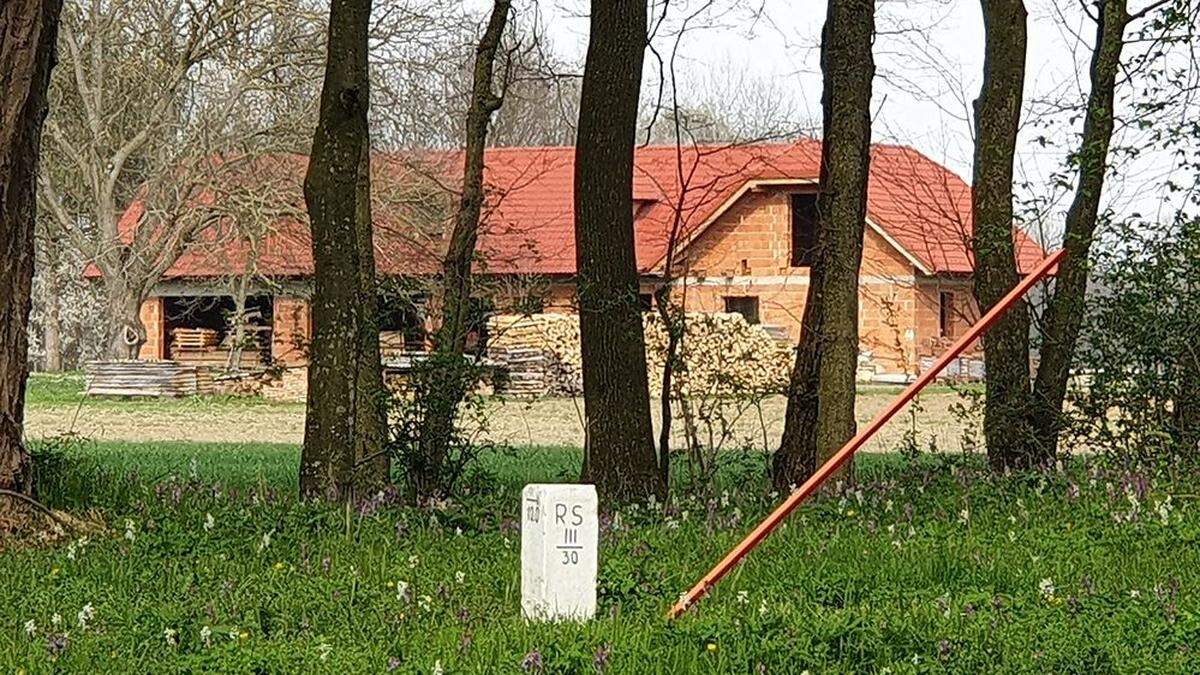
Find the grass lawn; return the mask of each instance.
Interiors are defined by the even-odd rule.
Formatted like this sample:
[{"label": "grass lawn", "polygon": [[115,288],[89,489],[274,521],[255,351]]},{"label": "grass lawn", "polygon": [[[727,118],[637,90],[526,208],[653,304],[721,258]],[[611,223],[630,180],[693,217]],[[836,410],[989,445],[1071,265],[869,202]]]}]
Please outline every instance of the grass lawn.
[{"label": "grass lawn", "polygon": [[468,483],[473,493],[431,512],[389,504],[353,511],[299,504],[294,497],[298,448],[284,444],[86,443],[57,448],[43,464],[43,499],[60,508],[95,508],[108,524],[107,532],[49,547],[0,552],[0,673],[104,670],[124,672],[435,672],[551,672],[556,673],[803,672],[1196,672],[1200,667],[1200,522],[1193,477],[1153,480],[1077,465],[1060,474],[993,479],[974,469],[971,458],[867,456],[858,463],[858,488],[831,491],[802,509],[689,615],[672,625],[662,617],[671,603],[773,505],[761,478],[761,458],[730,463],[711,501],[682,496],[670,510],[627,506],[602,518],[599,616],[585,625],[526,625],[520,617],[518,502],[523,483],[571,479],[580,458],[574,449],[537,448],[489,460]]},{"label": "grass lawn", "polygon": [[[27,398],[26,431],[31,438],[55,437],[71,432],[101,441],[186,441],[203,443],[298,444],[303,440],[304,404],[272,402],[257,398],[214,396],[179,399],[124,399],[83,397],[84,380],[81,374],[36,374],[31,377]],[[906,409],[864,448],[868,452],[887,452],[912,443],[926,449],[933,443],[944,451],[959,451],[965,437],[980,438],[978,415],[962,415],[958,411],[973,404],[966,394],[979,392],[978,385],[955,387],[935,385],[922,394],[919,407]],[[489,424],[486,439],[521,447],[578,446],[582,445],[581,400],[558,398],[529,401],[490,399],[488,404]],[[777,447],[787,403],[781,395],[763,399],[760,407],[747,410],[731,423],[732,434],[723,445],[724,449]],[[889,403],[899,389],[895,386],[860,385],[857,416],[863,424]],[[686,447],[681,424],[675,424],[675,447]],[[658,407],[653,405],[653,414],[656,419]]]}]

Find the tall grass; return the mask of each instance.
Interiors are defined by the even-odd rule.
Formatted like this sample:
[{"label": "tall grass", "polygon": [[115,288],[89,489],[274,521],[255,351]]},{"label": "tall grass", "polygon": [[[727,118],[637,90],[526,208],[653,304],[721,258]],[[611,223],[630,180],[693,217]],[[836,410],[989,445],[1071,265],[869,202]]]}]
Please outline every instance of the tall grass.
[{"label": "tall grass", "polygon": [[109,531],[53,546],[0,552],[0,672],[77,671],[99,667],[118,672],[433,672],[589,672],[638,673],[729,672],[1195,672],[1200,662],[1200,516],[1190,487],[1078,464],[1060,472],[992,479],[964,458],[907,461],[894,457],[868,457],[859,462],[858,485],[833,489],[802,509],[692,612],[672,625],[662,618],[670,604],[775,503],[754,459],[732,464],[707,497],[682,496],[669,507],[627,506],[602,516],[599,616],[586,624],[530,625],[520,619],[518,500],[524,482],[572,480],[579,458],[577,449],[540,449],[492,459],[466,482],[471,494],[430,511],[403,507],[391,495],[347,509],[300,504],[295,497],[296,447],[283,445],[81,444],[38,450],[46,460],[42,498],[57,506],[100,509]]}]

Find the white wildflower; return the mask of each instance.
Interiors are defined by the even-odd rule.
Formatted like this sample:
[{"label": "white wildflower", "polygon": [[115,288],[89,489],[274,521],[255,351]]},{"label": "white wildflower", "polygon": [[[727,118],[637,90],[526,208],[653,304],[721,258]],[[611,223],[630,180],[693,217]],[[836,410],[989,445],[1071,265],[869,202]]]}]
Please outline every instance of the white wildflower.
[{"label": "white wildflower", "polygon": [[174,629],[170,628],[166,628],[164,631],[164,638],[168,645],[173,647],[177,646],[178,642],[177,637],[177,633]]},{"label": "white wildflower", "polygon": [[408,563],[410,568],[416,568],[420,561],[420,558],[416,555],[411,555],[408,559]]},{"label": "white wildflower", "polygon": [[720,503],[722,508],[727,508],[729,505],[729,494],[727,490],[722,492]]},{"label": "white wildflower", "polygon": [[1055,586],[1051,578],[1044,578],[1039,583],[1038,588],[1043,597],[1047,599],[1053,598],[1055,594]]},{"label": "white wildflower", "polygon": [[51,622],[53,626],[57,627],[61,625],[62,621],[62,617],[59,613],[55,612],[51,618]]},{"label": "white wildflower", "polygon": [[1170,516],[1173,507],[1171,501],[1171,497],[1169,494],[1163,502],[1156,502],[1156,510],[1163,525],[1169,524]]},{"label": "white wildflower", "polygon": [[77,623],[81,630],[86,630],[90,621],[94,618],[95,612],[94,608],[90,602],[83,606],[77,615]]},{"label": "white wildflower", "polygon": [[461,528],[462,527],[456,527],[455,530],[455,535],[458,536],[462,536],[463,532]]},{"label": "white wildflower", "polygon": [[126,519],[124,526],[124,538],[131,542],[132,542],[136,539],[134,522],[130,519]]},{"label": "white wildflower", "polygon": [[764,597],[764,599],[760,600],[759,613],[764,616],[769,612],[769,608],[767,602]]},{"label": "white wildflower", "polygon": [[1131,589],[1129,592],[1129,596],[1134,599],[1136,599],[1140,598],[1140,591],[1136,589]]},{"label": "white wildflower", "polygon": [[433,668],[430,675],[444,675],[443,667],[440,659],[436,660]]},{"label": "white wildflower", "polygon": [[199,634],[201,642],[206,646],[211,645],[212,630],[209,626],[205,625],[201,629]]},{"label": "white wildflower", "polygon": [[261,553],[271,545],[272,537],[274,530],[273,529],[263,534],[258,547],[258,552]]},{"label": "white wildflower", "polygon": [[1008,538],[1010,542],[1015,542],[1017,538],[1017,534],[1014,531],[1010,530],[1007,533]]},{"label": "white wildflower", "polygon": [[410,599],[409,592],[409,583],[405,581],[401,580],[396,582],[397,600],[406,602]]},{"label": "white wildflower", "polygon": [[333,648],[327,643],[323,642],[316,647],[319,657],[321,661],[326,661],[328,658]]},{"label": "white wildflower", "polygon": [[76,559],[77,547],[76,542],[71,542],[68,546],[66,557],[69,560],[73,561]]},{"label": "white wildflower", "polygon": [[214,530],[215,525],[215,519],[211,513],[206,513],[204,521],[203,528],[206,532]]},{"label": "white wildflower", "polygon": [[679,528],[679,522],[673,519],[668,517],[665,521],[666,528],[673,530]]},{"label": "white wildflower", "polygon": [[737,592],[737,603],[744,605],[748,603],[748,592],[744,590]]},{"label": "white wildflower", "polygon": [[964,525],[968,524],[970,515],[969,507],[965,507],[959,512],[958,519],[959,524]]},{"label": "white wildflower", "polygon": [[421,595],[418,600],[418,604],[419,608],[423,611],[429,611],[431,607],[432,602],[432,598],[427,595]]},{"label": "white wildflower", "polygon": [[24,629],[27,635],[31,638],[35,636],[37,632],[37,627],[35,622],[33,619],[29,619],[24,625]]},{"label": "white wildflower", "polygon": [[457,584],[461,585],[465,583],[465,579],[466,577],[465,573],[461,571],[457,571],[455,575],[455,579]]}]

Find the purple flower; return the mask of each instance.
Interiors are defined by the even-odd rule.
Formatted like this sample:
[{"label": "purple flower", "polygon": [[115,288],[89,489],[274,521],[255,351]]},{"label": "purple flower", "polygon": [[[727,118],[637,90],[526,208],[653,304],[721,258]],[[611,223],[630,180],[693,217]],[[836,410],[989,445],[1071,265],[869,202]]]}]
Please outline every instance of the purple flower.
[{"label": "purple flower", "polygon": [[68,646],[68,639],[66,634],[51,634],[46,636],[45,647],[47,652],[52,659],[56,659]]},{"label": "purple flower", "polygon": [[521,669],[525,672],[541,672],[543,667],[542,656],[538,650],[533,650],[525,655],[521,663]]},{"label": "purple flower", "polygon": [[597,672],[603,672],[608,665],[608,661],[611,651],[611,647],[607,644],[601,644],[596,650],[593,661],[593,664]]}]

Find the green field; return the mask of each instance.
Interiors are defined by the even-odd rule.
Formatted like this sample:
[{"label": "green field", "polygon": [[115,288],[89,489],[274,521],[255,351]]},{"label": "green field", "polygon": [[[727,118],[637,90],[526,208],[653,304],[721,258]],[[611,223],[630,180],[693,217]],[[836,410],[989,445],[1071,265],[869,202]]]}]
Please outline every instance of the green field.
[{"label": "green field", "polygon": [[[416,510],[389,502],[350,510],[299,504],[295,498],[298,449],[292,445],[249,444],[40,442],[42,498],[56,507],[96,513],[108,530],[50,546],[0,552],[0,672],[75,672],[98,667],[117,672],[435,672],[442,672],[653,673],[702,672],[1195,672],[1200,666],[1200,521],[1192,476],[1156,480],[1077,465],[1055,474],[989,478],[971,457],[925,457],[914,463],[891,454],[866,457],[858,465],[858,488],[832,492],[802,508],[690,615],[671,625],[662,618],[669,605],[774,503],[761,477],[761,458],[732,456],[710,499],[681,495],[670,508],[625,507],[602,518],[599,617],[584,625],[527,625],[520,619],[518,500],[524,482],[572,480],[580,458],[575,450],[540,448],[489,459],[468,482],[472,493],[438,510]],[[397,582],[407,583],[407,597],[398,597]]]}]

